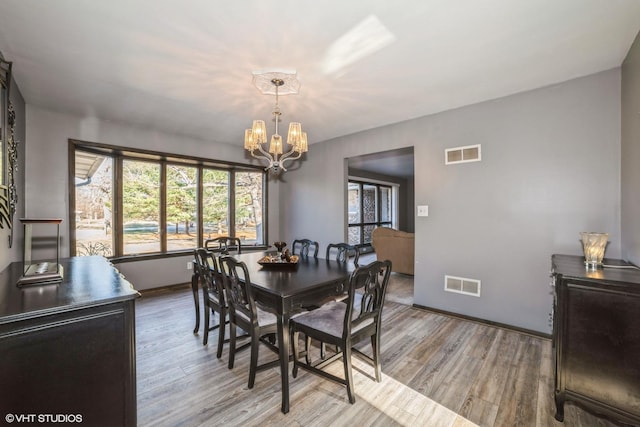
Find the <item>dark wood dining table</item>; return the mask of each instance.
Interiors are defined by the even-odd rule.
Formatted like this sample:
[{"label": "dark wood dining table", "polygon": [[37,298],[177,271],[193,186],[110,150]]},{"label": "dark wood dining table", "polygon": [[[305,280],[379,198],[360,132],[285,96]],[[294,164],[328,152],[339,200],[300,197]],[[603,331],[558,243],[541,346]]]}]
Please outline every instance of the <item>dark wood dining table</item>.
[{"label": "dark wood dining table", "polygon": [[289,367],[290,345],[289,322],[292,315],[301,311],[304,307],[316,305],[330,296],[343,294],[345,290],[345,282],[354,268],[352,264],[338,262],[333,260],[318,259],[311,257],[301,257],[296,266],[292,267],[263,266],[258,263],[259,259],[263,257],[265,253],[245,253],[234,257],[246,263],[248,269],[256,300],[262,307],[276,314],[278,321],[278,341],[282,388],[282,402],[281,411],[286,414],[289,410]]},{"label": "dark wood dining table", "polygon": [[318,259],[312,257],[300,258],[296,266],[263,266],[257,262],[265,255],[264,251],[231,255],[238,260],[243,261],[247,265],[256,300],[262,308],[272,312],[277,316],[278,328],[278,341],[282,388],[282,404],[281,409],[283,413],[289,412],[289,364],[291,349],[289,329],[289,323],[291,316],[303,310],[303,307],[317,305],[328,297],[342,294],[345,290],[344,285],[350,274],[355,268],[352,263],[343,263],[332,260]]}]

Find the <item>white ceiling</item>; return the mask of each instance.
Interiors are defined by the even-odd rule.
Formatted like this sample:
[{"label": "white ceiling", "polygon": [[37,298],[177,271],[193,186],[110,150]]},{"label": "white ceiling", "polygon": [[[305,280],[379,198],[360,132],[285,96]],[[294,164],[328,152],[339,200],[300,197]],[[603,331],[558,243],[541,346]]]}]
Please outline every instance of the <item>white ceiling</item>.
[{"label": "white ceiling", "polygon": [[[28,104],[108,120],[121,121],[203,139],[242,146],[243,132],[255,118],[270,119],[275,97],[261,94],[252,84],[252,71],[268,69],[296,69],[301,83],[300,94],[280,98],[284,127],[290,120],[301,121],[310,143],[515,93],[620,66],[640,27],[640,0],[280,0],[215,1],[211,0],[4,0],[0,2],[0,50],[13,64],[14,76]],[[344,35],[377,23],[383,27],[361,41]]]}]

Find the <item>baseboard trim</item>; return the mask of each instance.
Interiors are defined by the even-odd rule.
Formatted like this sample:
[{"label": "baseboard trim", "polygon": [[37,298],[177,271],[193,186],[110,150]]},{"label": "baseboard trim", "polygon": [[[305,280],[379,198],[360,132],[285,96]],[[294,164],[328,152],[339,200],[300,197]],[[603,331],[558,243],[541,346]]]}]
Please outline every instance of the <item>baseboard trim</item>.
[{"label": "baseboard trim", "polygon": [[485,325],[499,328],[513,331],[549,340],[552,338],[551,334],[547,334],[532,330],[502,323],[460,314],[417,304],[413,304],[412,307],[418,309],[428,311],[446,316],[479,323]]}]

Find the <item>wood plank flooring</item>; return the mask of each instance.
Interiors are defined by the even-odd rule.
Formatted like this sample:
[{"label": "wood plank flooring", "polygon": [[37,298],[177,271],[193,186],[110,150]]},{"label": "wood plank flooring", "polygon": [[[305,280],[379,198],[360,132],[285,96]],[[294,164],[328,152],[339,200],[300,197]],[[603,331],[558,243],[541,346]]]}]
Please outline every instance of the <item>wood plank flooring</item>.
[{"label": "wood plank flooring", "polygon": [[[280,413],[281,402],[279,368],[258,372],[254,389],[247,389],[249,352],[239,352],[233,371],[227,369],[228,349],[226,344],[221,359],[216,358],[217,331],[210,334],[208,346],[202,346],[202,332],[194,336],[194,308],[190,290],[186,288],[148,292],[136,302],[138,425],[145,426],[418,426],[615,426],[609,422],[588,413],[570,403],[565,405],[565,423],[554,420],[552,349],[549,340],[417,309],[394,301],[393,288],[390,284],[390,297],[386,302],[383,315],[382,358],[383,381],[379,384],[373,380],[373,369],[354,358],[356,404],[350,405],[343,387],[301,370],[296,379],[290,377],[291,409],[287,415]],[[276,356],[264,347],[260,349],[261,362],[271,360]],[[342,375],[340,362],[331,366],[337,374]]]}]

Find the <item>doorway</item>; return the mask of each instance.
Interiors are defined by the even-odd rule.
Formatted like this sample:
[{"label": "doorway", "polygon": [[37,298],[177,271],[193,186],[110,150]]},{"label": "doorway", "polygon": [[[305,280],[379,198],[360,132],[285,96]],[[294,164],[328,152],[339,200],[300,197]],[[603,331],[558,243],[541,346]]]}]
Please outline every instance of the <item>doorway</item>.
[{"label": "doorway", "polygon": [[[346,207],[347,233],[350,243],[368,244],[373,229],[378,226],[386,226],[413,233],[415,220],[414,171],[414,151],[413,146],[347,158],[348,176],[346,185],[347,199]],[[414,276],[397,273],[391,274],[386,300],[405,305],[412,305],[414,292]],[[363,264],[371,262],[377,258],[371,247],[370,252],[360,258]],[[357,242],[351,242],[352,239],[361,239]]]}]

